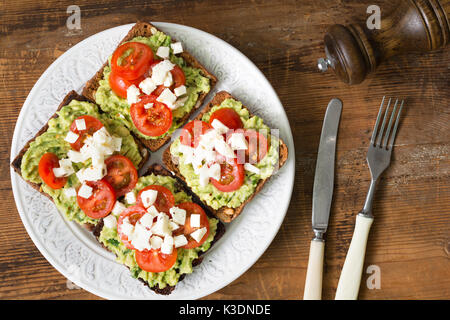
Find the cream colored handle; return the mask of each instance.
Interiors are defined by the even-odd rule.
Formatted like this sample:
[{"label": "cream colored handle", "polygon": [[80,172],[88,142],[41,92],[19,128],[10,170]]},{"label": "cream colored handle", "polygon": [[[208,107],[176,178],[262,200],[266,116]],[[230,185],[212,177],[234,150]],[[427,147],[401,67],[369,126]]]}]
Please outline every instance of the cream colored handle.
[{"label": "cream colored handle", "polygon": [[310,249],[308,265],[304,293],[304,300],[321,300],[322,290],[323,263],[325,242],[322,240],[312,240],[310,245]]},{"label": "cream colored handle", "polygon": [[338,300],[356,300],[358,296],[364,260],[367,241],[369,233],[373,220],[373,218],[360,215],[357,215],[356,219],[355,228],[348,252],[346,257],[338,284],[335,299]]}]

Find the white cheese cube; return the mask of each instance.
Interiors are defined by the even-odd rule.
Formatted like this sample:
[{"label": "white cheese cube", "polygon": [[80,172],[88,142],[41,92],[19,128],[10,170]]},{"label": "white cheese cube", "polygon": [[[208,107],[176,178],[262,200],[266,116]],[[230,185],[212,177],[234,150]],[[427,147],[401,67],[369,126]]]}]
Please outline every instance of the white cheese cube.
[{"label": "white cheese cube", "polygon": [[152,74],[151,78],[154,84],[158,86],[158,85],[162,85],[166,77],[167,73],[171,71],[175,65],[168,60],[164,60],[152,67]]},{"label": "white cheese cube", "polygon": [[136,196],[134,192],[132,191],[131,191],[126,194],[125,195],[125,199],[128,204],[132,204],[136,203]]},{"label": "white cheese cube", "polygon": [[177,230],[180,226],[176,223],[172,221],[169,222],[169,227],[172,232],[175,230]]},{"label": "white cheese cube", "polygon": [[130,237],[132,234],[134,230],[134,227],[130,222],[128,217],[126,217],[122,222],[122,223],[120,226],[120,232],[128,237]]},{"label": "white cheese cube", "polygon": [[233,150],[247,150],[248,148],[248,144],[246,139],[243,133],[232,133],[228,140],[228,144],[230,145]]},{"label": "white cheese cube", "polygon": [[236,156],[232,148],[222,139],[223,140],[215,140],[214,143],[214,147],[217,152],[224,156],[228,158],[235,158]]},{"label": "white cheese cube", "polygon": [[104,218],[103,219],[104,227],[112,229],[116,228],[117,224],[117,222],[116,218],[112,215],[111,214]]},{"label": "white cheese cube", "polygon": [[203,187],[207,186],[208,185],[210,176],[209,175],[209,169],[207,165],[206,164],[204,165],[198,169],[199,181],[200,186]]},{"label": "white cheese cube", "polygon": [[161,253],[166,254],[172,254],[174,245],[174,241],[172,236],[166,236],[165,235],[164,240],[161,246]]},{"label": "white cheese cube", "polygon": [[137,250],[141,251],[145,249],[149,249],[152,247],[151,246],[149,241],[152,234],[152,233],[139,223],[136,223],[133,234],[132,238],[131,243]]},{"label": "white cheese cube", "polygon": [[260,172],[260,169],[253,165],[249,163],[245,163],[244,165],[244,169],[247,171],[257,174],[261,173]]},{"label": "white cheese cube", "polygon": [[93,137],[92,135],[93,141],[95,146],[98,147],[98,145],[100,145],[104,144],[108,142],[110,138],[109,132],[107,131],[105,127],[103,127],[98,130],[94,132]]},{"label": "white cheese cube", "polygon": [[178,97],[186,94],[187,93],[186,86],[182,85],[177,87],[174,90],[175,95]]},{"label": "white cheese cube", "polygon": [[211,124],[212,127],[216,130],[218,134],[224,134],[228,132],[229,128],[223,124],[220,120],[216,119],[214,119]]},{"label": "white cheese cube", "polygon": [[158,193],[156,190],[153,190],[149,189],[151,190],[146,190],[142,192],[140,196],[143,204],[145,208],[147,208],[154,204],[154,203],[156,200]]},{"label": "white cheese cube", "polygon": [[171,231],[169,227],[169,218],[166,214],[162,213],[161,212],[158,216],[157,221],[151,230],[153,234],[160,235],[160,236],[171,235]]},{"label": "white cheese cube", "polygon": [[143,226],[147,228],[151,228],[153,224],[154,216],[148,212],[141,217],[139,221]]},{"label": "white cheese cube", "polygon": [[210,166],[208,171],[209,177],[214,179],[216,180],[220,180],[221,176],[221,168],[220,164],[216,163],[214,163],[214,164]]},{"label": "white cheese cube", "polygon": [[163,239],[161,237],[157,236],[153,236],[150,238],[150,242],[152,249],[160,249],[163,242]]},{"label": "white cheese cube", "polygon": [[112,214],[116,216],[119,216],[126,208],[126,206],[120,202],[118,201],[116,201],[114,206],[112,210]]},{"label": "white cheese cube", "polygon": [[199,228],[200,226],[200,216],[201,218],[200,214],[191,214],[190,219],[190,226],[193,228]]},{"label": "white cheese cube", "polygon": [[157,99],[157,101],[161,102],[165,104],[170,108],[173,109],[174,107],[174,105],[173,105],[177,98],[172,92],[169,88],[165,88],[167,89],[164,89]]},{"label": "white cheese cube", "polygon": [[53,172],[54,176],[58,178],[61,177],[66,177],[67,175],[65,170],[64,169],[64,168],[59,167],[51,169],[53,170]]},{"label": "white cheese cube", "polygon": [[173,222],[174,222],[180,225],[184,225],[185,224],[186,214],[186,210],[173,206],[175,207],[170,208],[169,212],[171,213]]},{"label": "white cheese cube", "polygon": [[139,87],[144,93],[148,95],[152,93],[157,87],[153,80],[149,77],[148,77],[139,83]]},{"label": "white cheese cube", "polygon": [[69,150],[67,154],[69,160],[72,162],[78,163],[83,162],[88,159],[81,153],[82,152],[71,150]]},{"label": "white cheese cube", "polygon": [[156,217],[159,213],[155,206],[151,205],[153,206],[150,206],[147,210],[148,213],[150,214],[154,217]]},{"label": "white cheese cube", "polygon": [[156,55],[164,59],[170,58],[169,57],[170,51],[169,47],[164,46],[160,46],[157,50]]},{"label": "white cheese cube", "polygon": [[200,136],[199,142],[199,146],[200,146],[207,150],[211,150],[213,149],[215,145],[215,141],[222,141],[224,142],[223,136],[219,134],[216,130],[210,130]]},{"label": "white cheese cube", "polygon": [[190,235],[195,241],[200,242],[207,231],[206,227],[205,227],[198,229],[190,234]]},{"label": "white cheese cube", "polygon": [[173,49],[173,54],[178,54],[183,52],[183,51],[182,43],[180,42],[174,42],[176,43],[172,43],[171,45],[172,51]]},{"label": "white cheese cube", "polygon": [[76,127],[79,131],[84,130],[86,130],[86,124],[84,119],[76,119],[75,122]]},{"label": "white cheese cube", "polygon": [[69,198],[74,197],[76,197],[76,192],[75,188],[71,187],[63,189],[65,197]]},{"label": "white cheese cube", "polygon": [[172,86],[173,82],[173,78],[171,72],[168,72],[166,75],[166,76],[164,80],[163,84],[165,87],[169,87]]},{"label": "white cheese cube", "polygon": [[75,143],[79,137],[79,135],[71,131],[69,131],[64,140],[68,142],[69,143]]},{"label": "white cheese cube", "polygon": [[175,248],[181,247],[187,244],[188,242],[185,236],[183,235],[179,235],[174,237],[174,242]]},{"label": "white cheese cube", "polygon": [[127,88],[127,101],[129,105],[136,103],[140,100],[139,99],[140,91],[139,90],[134,84]]},{"label": "white cheese cube", "polygon": [[83,183],[78,191],[78,196],[82,197],[83,198],[87,199],[91,196],[93,192],[93,188],[89,186],[84,183]]}]

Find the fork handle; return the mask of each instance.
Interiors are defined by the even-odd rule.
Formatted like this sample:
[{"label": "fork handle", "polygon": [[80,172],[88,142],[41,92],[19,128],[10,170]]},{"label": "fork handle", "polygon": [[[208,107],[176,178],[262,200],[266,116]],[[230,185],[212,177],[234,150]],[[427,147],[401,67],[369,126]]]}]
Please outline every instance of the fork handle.
[{"label": "fork handle", "polygon": [[355,228],[348,252],[345,260],[337,288],[335,299],[338,300],[356,300],[358,295],[361,279],[364,260],[367,241],[370,229],[373,221],[373,217],[360,214],[358,214],[356,218]]},{"label": "fork handle", "polygon": [[309,257],[304,291],[304,300],[321,300],[322,290],[323,262],[324,258],[324,253],[325,241],[321,239],[319,240],[315,239],[311,240]]}]

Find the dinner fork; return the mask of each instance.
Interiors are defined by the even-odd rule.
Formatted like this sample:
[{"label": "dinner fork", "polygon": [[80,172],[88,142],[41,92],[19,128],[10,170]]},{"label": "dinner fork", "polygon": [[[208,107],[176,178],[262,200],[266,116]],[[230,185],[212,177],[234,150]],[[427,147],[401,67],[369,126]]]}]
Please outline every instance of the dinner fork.
[{"label": "dinner fork", "polygon": [[[338,283],[335,300],[353,300],[357,298],[359,290],[368,235],[374,218],[372,214],[372,203],[377,183],[380,176],[390,164],[391,155],[402,109],[405,100],[401,101],[399,108],[398,107],[399,100],[396,99],[386,130],[385,129],[391,103],[391,97],[389,100],[383,116],[383,108],[386,97],[383,97],[370,142],[366,159],[371,173],[371,181],[364,205],[363,209],[357,214],[354,232]],[[392,126],[395,118],[395,123],[393,129]],[[382,116],[381,128],[379,127]]]}]

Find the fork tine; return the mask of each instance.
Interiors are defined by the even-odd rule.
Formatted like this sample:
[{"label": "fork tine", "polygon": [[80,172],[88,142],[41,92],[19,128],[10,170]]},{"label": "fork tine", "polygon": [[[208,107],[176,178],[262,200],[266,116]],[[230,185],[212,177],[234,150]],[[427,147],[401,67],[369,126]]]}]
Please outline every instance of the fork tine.
[{"label": "fork tine", "polygon": [[386,130],[383,141],[382,148],[387,148],[387,144],[393,121],[397,108],[398,103],[398,99],[396,99],[393,110],[391,114],[387,129]]},{"label": "fork tine", "polygon": [[390,97],[384,114],[384,115],[382,124],[379,133],[376,144],[377,146],[381,146],[382,136],[383,136],[384,128],[386,123],[387,115],[388,114],[391,102],[391,98]]},{"label": "fork tine", "polygon": [[375,144],[376,134],[377,136],[377,131],[380,119],[381,119],[383,107],[385,99],[385,96],[383,96],[379,111],[376,121],[371,139],[371,144],[373,145]]},{"label": "fork tine", "polygon": [[396,122],[395,123],[391,137],[389,143],[388,148],[391,149],[393,145],[396,135],[396,133],[400,117],[404,103],[404,100],[402,100],[401,103],[399,110],[397,114]]}]

